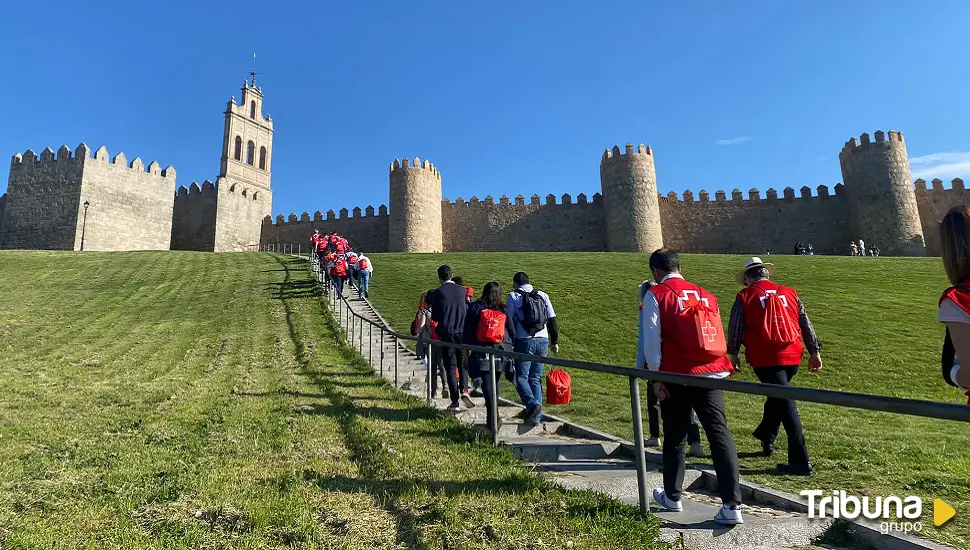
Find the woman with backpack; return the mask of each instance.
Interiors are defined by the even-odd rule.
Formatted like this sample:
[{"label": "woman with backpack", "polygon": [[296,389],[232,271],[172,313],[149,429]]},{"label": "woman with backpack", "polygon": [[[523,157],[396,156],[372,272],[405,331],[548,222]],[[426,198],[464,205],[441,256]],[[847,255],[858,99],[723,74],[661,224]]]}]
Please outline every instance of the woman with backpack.
[{"label": "woman with backpack", "polygon": [[[506,315],[506,306],[499,283],[487,282],[482,291],[481,298],[468,306],[464,325],[463,344],[492,348],[505,351],[512,351],[513,343],[514,326],[511,318]],[[473,378],[481,378],[483,387],[489,429],[493,429],[490,410],[498,403],[492,403],[492,381],[489,358],[485,353],[474,352],[469,355],[468,365],[469,375]],[[503,371],[507,361],[501,357],[496,357],[496,382]],[[497,397],[498,389],[496,384],[495,391]]]},{"label": "woman with backpack", "polygon": [[[441,380],[442,396],[448,399],[449,395],[446,377],[439,347],[419,342],[416,352],[428,368],[429,373],[432,377],[432,388],[431,399],[437,398],[439,376]],[[415,318],[410,329],[412,336],[418,336],[426,342],[431,341],[437,341],[438,337],[434,328],[436,324],[431,318],[430,297],[434,290],[430,290],[421,294]]]}]

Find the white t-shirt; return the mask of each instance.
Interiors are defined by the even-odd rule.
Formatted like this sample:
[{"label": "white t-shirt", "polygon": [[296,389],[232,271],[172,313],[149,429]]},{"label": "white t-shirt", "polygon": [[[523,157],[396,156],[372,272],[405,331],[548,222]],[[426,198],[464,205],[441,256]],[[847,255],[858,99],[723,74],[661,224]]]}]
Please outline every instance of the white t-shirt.
[{"label": "white t-shirt", "polygon": [[941,302],[938,313],[938,321],[944,323],[950,322],[970,324],[970,315],[949,298],[946,298]]}]

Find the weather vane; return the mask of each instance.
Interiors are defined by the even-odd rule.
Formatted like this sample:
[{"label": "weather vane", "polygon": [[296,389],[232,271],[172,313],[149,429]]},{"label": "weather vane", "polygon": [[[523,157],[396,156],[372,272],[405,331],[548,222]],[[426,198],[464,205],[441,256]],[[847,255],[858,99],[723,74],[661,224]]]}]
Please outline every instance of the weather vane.
[{"label": "weather vane", "polygon": [[252,82],[251,86],[256,88],[256,74],[257,76],[256,67],[256,54],[254,51],[253,58],[253,64],[252,71],[249,73],[252,78]]}]

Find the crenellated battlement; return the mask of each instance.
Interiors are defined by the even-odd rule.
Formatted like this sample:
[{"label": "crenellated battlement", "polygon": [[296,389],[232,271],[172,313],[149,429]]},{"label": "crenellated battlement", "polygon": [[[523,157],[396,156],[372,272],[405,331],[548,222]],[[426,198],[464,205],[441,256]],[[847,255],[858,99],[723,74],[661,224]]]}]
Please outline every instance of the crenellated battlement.
[{"label": "crenellated battlement", "polygon": [[767,190],[763,199],[760,190],[753,188],[745,193],[738,189],[734,189],[730,196],[723,190],[716,190],[714,200],[711,200],[709,191],[703,189],[698,193],[696,199],[694,192],[690,190],[685,190],[680,197],[674,190],[664,195],[659,195],[659,200],[664,203],[693,203],[698,202],[702,203],[761,202],[789,201],[805,199],[828,199],[845,194],[843,184],[837,184],[834,188],[834,195],[830,194],[829,186],[820,185],[814,190],[807,186],[802,187],[797,191],[791,187],[786,187],[783,191],[782,197],[779,198],[778,191],[773,188]]},{"label": "crenellated battlement", "polygon": [[943,192],[954,191],[961,192],[965,191],[965,182],[960,178],[956,178],[952,179],[948,188],[944,186],[944,182],[938,178],[931,180],[929,189],[926,180],[919,178],[914,181],[914,188],[917,195],[945,193]]},{"label": "crenellated battlement", "polygon": [[367,206],[365,210],[357,207],[351,210],[345,208],[339,209],[339,218],[333,209],[329,210],[326,215],[326,220],[320,211],[316,211],[312,217],[308,212],[304,212],[300,215],[293,213],[287,216],[279,215],[275,218],[275,223],[272,225],[290,225],[320,223],[325,221],[344,220],[348,220],[352,219],[359,220],[388,217],[388,213],[386,205],[380,205],[377,215],[373,206]]},{"label": "crenellated battlement", "polygon": [[621,151],[618,145],[614,145],[613,149],[606,149],[602,155],[601,164],[606,162],[611,159],[623,156],[638,154],[653,156],[652,146],[645,146],[642,142],[635,148],[632,143],[626,143],[624,151]]},{"label": "crenellated battlement", "polygon": [[413,161],[406,157],[402,160],[396,159],[390,163],[389,172],[413,170],[425,170],[431,173],[440,181],[441,176],[434,164],[426,159],[422,162],[418,157],[414,157]]},{"label": "crenellated battlement", "polygon": [[87,160],[93,160],[141,173],[146,173],[164,178],[175,178],[176,172],[173,166],[162,169],[158,162],[154,161],[146,167],[142,160],[137,157],[129,162],[124,153],[120,152],[109,160],[108,148],[101,146],[92,156],[90,150],[86,144],[82,142],[73,152],[65,145],[61,146],[56,153],[48,146],[38,156],[33,150],[28,149],[23,153],[14,154],[11,161],[11,171],[37,169],[45,169],[49,166],[58,166],[68,163],[83,163]]},{"label": "crenellated battlement", "polygon": [[216,196],[216,187],[214,183],[209,180],[205,180],[201,185],[197,182],[194,182],[187,187],[183,185],[179,186],[176,192],[176,200],[188,200],[203,195],[212,196]]},{"label": "crenellated battlement", "polygon": [[505,208],[533,210],[545,206],[566,206],[585,207],[589,206],[602,207],[603,196],[597,192],[592,197],[592,202],[584,192],[576,196],[575,203],[571,194],[564,194],[560,197],[551,194],[546,196],[544,204],[538,194],[532,195],[527,204],[524,195],[519,195],[512,199],[504,195],[499,198],[498,202],[490,195],[483,200],[474,195],[469,201],[459,197],[453,201],[446,198],[442,198],[442,206],[446,208],[479,208],[483,207],[496,208]]},{"label": "crenellated battlement", "polygon": [[878,144],[883,144],[882,146],[904,145],[904,136],[902,132],[890,130],[887,136],[882,130],[876,130],[873,141],[868,133],[862,133],[859,139],[851,138],[846,142],[841,151],[839,156],[840,160],[844,160],[850,155]]}]

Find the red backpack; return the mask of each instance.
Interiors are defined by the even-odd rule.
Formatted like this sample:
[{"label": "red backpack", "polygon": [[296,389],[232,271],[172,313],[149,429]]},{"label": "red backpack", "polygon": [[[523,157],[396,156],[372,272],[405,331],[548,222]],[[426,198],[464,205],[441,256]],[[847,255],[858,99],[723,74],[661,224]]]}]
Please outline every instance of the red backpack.
[{"label": "red backpack", "polygon": [[364,269],[368,269],[369,267],[369,263],[366,257],[363,257],[359,258],[358,263],[359,268]]},{"label": "red backpack", "polygon": [[[725,356],[727,352],[726,342],[723,332],[723,325],[718,311],[696,297],[701,295],[701,290],[698,286],[696,294],[685,297],[679,297],[678,301],[681,305],[676,314],[693,318],[693,324],[696,330],[695,335],[678,333],[677,344],[686,359],[700,363],[710,363]],[[671,289],[677,295],[675,291],[667,285],[663,285]]]},{"label": "red backpack", "polygon": [[770,293],[759,287],[755,287],[764,293],[764,321],[763,336],[768,342],[779,347],[787,347],[800,339],[800,328],[778,293],[783,287],[779,286],[776,291]]},{"label": "red backpack", "polygon": [[347,275],[347,264],[345,260],[339,257],[334,264],[332,274],[333,276],[342,277]]},{"label": "red backpack", "polygon": [[504,342],[505,333],[506,315],[500,311],[489,309],[483,309],[480,315],[478,326],[476,333],[476,337],[479,342],[485,344],[496,344]]},{"label": "red backpack", "polygon": [[565,371],[557,368],[551,370],[546,377],[546,403],[549,405],[563,405],[568,404],[571,400],[571,376]]}]

